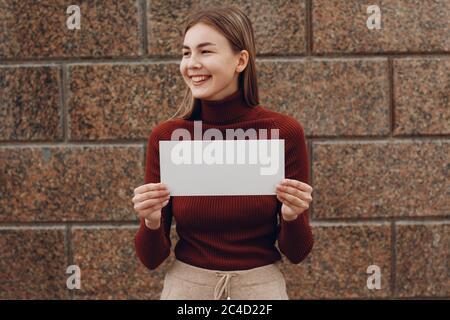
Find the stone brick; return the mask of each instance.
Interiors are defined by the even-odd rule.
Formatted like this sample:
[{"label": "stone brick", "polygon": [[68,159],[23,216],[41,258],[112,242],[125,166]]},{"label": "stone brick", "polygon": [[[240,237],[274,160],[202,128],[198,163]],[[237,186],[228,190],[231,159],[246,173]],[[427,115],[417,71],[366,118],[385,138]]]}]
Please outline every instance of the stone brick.
[{"label": "stone brick", "polygon": [[431,59],[421,58],[394,59],[394,83],[395,105],[395,124],[394,135],[411,134],[450,134],[450,59],[442,58],[435,58]]},{"label": "stone brick", "polygon": [[384,135],[389,133],[389,101],[388,68],[386,59],[357,60],[353,59],[338,60],[286,61],[280,62],[264,61],[257,64],[261,104],[276,111],[293,116],[304,125],[306,134],[310,136],[351,136]]},{"label": "stone brick", "polygon": [[70,67],[70,95],[67,102],[68,106],[69,132],[70,140],[97,140],[120,139],[147,139],[151,129],[158,123],[169,118],[176,112],[185,85],[179,70],[179,66],[175,64],[153,64],[143,65],[139,64],[107,65],[75,66]]},{"label": "stone brick", "polygon": [[[377,224],[359,225],[348,225],[313,226],[313,233],[315,241],[312,252],[304,261],[297,265],[291,263],[284,257],[281,267],[286,279],[288,294],[290,299],[342,299],[365,298],[385,298],[391,295],[391,230],[389,224]],[[372,265],[376,265],[380,268],[381,278],[381,289],[367,289],[367,279],[371,274],[367,274],[367,268]]]},{"label": "stone brick", "polygon": [[[313,30],[313,53],[329,53],[334,52],[357,53],[402,52],[408,52],[415,51],[419,52],[450,51],[450,29],[447,24],[450,12],[450,1],[420,0],[386,0],[371,3],[357,0],[314,0],[312,16]],[[366,12],[369,5],[379,5],[381,13],[381,29],[368,29],[366,22],[370,15]]]},{"label": "stone brick", "polygon": [[397,263],[396,270],[396,289],[398,297],[450,297],[450,271],[449,264],[450,224],[431,223],[425,224],[408,224],[398,223],[396,226],[397,231],[396,252]]},{"label": "stone brick", "polygon": [[28,141],[51,140],[62,140],[62,135],[59,86],[61,82],[59,75],[59,68],[43,66],[44,67],[0,67],[0,140],[9,141]]},{"label": "stone brick", "polygon": [[200,9],[214,6],[233,5],[243,10],[250,18],[254,32],[257,54],[298,54],[306,52],[306,43],[305,34],[306,22],[305,1],[298,1],[262,0],[257,2],[241,0],[237,1],[199,0],[190,1],[164,0],[147,0],[147,10],[148,50],[150,55],[159,56],[168,55],[182,57],[182,47],[184,27],[189,14]]},{"label": "stone brick", "polygon": [[448,216],[450,212],[449,175],[448,153],[450,155],[450,144],[446,141],[435,140],[431,142],[423,141],[348,143],[313,143],[313,150],[313,214],[313,218],[330,218],[335,219],[346,218],[405,217],[415,217]]},{"label": "stone brick", "polygon": [[66,13],[67,8],[74,3],[66,0],[52,0],[25,2],[19,5],[16,0],[3,0],[0,10],[0,19],[3,25],[0,31],[0,58],[20,59],[66,57],[88,57],[139,56],[139,25],[138,0],[106,1],[86,2],[76,3],[80,8],[81,19],[80,24],[80,29],[69,30],[65,21],[71,16]]},{"label": "stone brick", "polygon": [[136,216],[132,202],[133,192],[136,187],[143,184],[144,168],[143,162],[144,152],[141,146],[60,147],[47,147],[0,148],[0,165],[6,174],[1,175],[0,192],[0,221],[102,221],[125,220],[136,221]]},{"label": "stone brick", "polygon": [[19,229],[0,229],[0,299],[69,299],[69,290],[67,289],[66,282],[68,275],[65,274],[68,265],[67,261],[64,234],[65,230],[62,228],[46,229],[30,229],[23,228]]},{"label": "stone brick", "polygon": [[75,291],[75,299],[159,299],[163,286],[164,277],[174,258],[173,247],[179,239],[173,227],[171,232],[172,246],[171,254],[156,270],[149,270],[141,263],[136,255],[134,240],[137,231],[135,227],[126,228],[122,227],[94,228],[84,229],[80,227],[75,227],[72,233],[72,239],[74,258],[75,263],[81,268],[81,290]]}]

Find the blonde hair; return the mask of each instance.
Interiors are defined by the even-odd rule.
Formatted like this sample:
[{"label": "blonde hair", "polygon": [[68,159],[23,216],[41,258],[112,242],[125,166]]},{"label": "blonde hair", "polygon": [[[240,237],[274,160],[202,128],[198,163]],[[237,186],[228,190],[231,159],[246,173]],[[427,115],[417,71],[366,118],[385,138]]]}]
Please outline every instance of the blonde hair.
[{"label": "blonde hair", "polygon": [[[247,50],[249,54],[248,64],[244,70],[239,74],[238,83],[238,89],[243,91],[243,96],[248,106],[253,107],[259,105],[259,97],[257,83],[255,59],[256,59],[256,54],[253,30],[251,22],[244,12],[235,6],[219,7],[207,8],[196,12],[188,16],[182,39],[184,39],[186,32],[192,27],[198,23],[203,23],[215,29],[221,33],[227,38],[233,52],[238,53],[242,50]],[[200,100],[193,97],[190,88],[186,86],[184,97],[177,109],[175,113],[169,120],[175,118],[186,119],[190,119],[200,105]]]}]

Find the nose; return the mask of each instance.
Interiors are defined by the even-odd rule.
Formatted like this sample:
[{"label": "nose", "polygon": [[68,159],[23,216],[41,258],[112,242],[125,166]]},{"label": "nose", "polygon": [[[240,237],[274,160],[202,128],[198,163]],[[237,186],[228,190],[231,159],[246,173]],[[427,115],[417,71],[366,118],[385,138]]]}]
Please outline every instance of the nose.
[{"label": "nose", "polygon": [[191,70],[195,68],[200,68],[201,66],[201,65],[197,60],[196,56],[191,54],[191,56],[188,60],[188,62],[187,66],[189,70]]}]

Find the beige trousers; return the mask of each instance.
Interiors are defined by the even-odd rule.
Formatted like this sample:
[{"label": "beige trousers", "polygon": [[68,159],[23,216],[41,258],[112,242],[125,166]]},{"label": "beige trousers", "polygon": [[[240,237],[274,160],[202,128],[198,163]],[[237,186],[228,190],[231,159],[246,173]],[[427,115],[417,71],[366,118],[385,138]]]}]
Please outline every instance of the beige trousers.
[{"label": "beige trousers", "polygon": [[173,264],[166,273],[164,280],[164,285],[160,300],[219,300],[223,299],[250,300],[289,300],[286,289],[286,284],[284,276],[276,264],[276,263],[247,270],[229,271],[210,270],[196,267],[175,259]]}]

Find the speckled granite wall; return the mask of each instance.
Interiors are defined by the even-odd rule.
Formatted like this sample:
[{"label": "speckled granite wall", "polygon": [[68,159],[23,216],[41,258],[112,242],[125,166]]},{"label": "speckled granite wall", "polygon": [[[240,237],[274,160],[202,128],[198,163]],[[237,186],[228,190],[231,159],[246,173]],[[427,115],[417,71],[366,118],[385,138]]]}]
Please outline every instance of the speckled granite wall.
[{"label": "speckled granite wall", "polygon": [[[417,298],[450,297],[449,257],[450,211],[450,26],[450,0],[379,0],[370,2],[381,8],[381,29],[369,30],[366,25],[368,2],[355,0],[255,1],[132,1],[80,1],[82,20],[80,30],[68,30],[66,8],[77,1],[24,1],[2,0],[0,4],[0,222],[0,299],[159,299],[164,274],[174,257],[173,253],[157,270],[149,271],[137,260],[134,250],[134,237],[138,225],[131,200],[134,188],[143,183],[146,141],[153,126],[171,115],[182,96],[183,81],[179,73],[181,27],[188,13],[206,5],[236,4],[247,13],[253,22],[258,52],[257,67],[262,105],[293,116],[304,125],[309,147],[313,195],[311,214],[315,243],[312,253],[303,263],[294,265],[283,259],[282,270],[287,279],[288,292],[291,299],[338,298]],[[73,263],[81,268],[81,290],[66,289],[66,268]],[[368,265],[378,265],[381,271],[381,289],[367,289]],[[172,228],[173,243],[178,236]]]}]

